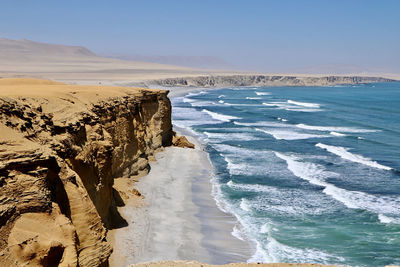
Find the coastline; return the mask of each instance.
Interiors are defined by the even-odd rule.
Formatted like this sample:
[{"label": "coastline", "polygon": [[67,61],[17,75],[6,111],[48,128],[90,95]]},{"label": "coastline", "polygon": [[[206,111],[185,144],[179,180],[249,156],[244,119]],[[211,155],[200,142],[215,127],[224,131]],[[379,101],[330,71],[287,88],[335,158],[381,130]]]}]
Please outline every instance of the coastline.
[{"label": "coastline", "polygon": [[231,233],[234,226],[237,222],[236,218],[219,210],[211,194],[212,190],[210,179],[213,174],[213,168],[206,152],[202,150],[202,145],[189,133],[181,129],[182,133],[188,137],[189,141],[195,144],[195,149],[168,147],[155,155],[156,161],[150,163],[151,169],[148,175],[139,179],[133,186],[139,190],[143,197],[131,198],[119,211],[128,222],[127,227],[111,231],[109,235],[114,246],[114,252],[110,259],[110,266],[125,266],[130,264],[153,261],[172,260],[196,260],[211,264],[225,264],[233,262],[246,262],[252,255],[253,249],[248,242],[242,241],[234,237]]}]

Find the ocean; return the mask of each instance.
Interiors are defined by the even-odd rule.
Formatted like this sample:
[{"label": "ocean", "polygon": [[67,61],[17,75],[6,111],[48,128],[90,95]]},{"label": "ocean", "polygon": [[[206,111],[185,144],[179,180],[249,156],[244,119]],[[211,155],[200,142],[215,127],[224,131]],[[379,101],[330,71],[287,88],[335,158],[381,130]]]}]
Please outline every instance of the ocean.
[{"label": "ocean", "polygon": [[381,266],[400,263],[400,83],[376,83],[372,84],[323,87],[253,87],[227,88],[192,92],[182,97],[172,98],[173,122],[176,127],[191,131],[203,144],[215,169],[214,177],[210,177],[213,187],[212,194],[220,208],[236,217],[237,223],[232,230],[233,235],[252,244],[256,250],[248,262],[301,262],[363,266]]}]

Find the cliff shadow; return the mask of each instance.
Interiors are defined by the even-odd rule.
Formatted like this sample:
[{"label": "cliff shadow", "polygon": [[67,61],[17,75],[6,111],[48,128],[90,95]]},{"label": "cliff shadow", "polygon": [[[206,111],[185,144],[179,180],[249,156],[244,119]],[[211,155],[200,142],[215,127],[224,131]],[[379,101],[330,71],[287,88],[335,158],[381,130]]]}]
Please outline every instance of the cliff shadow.
[{"label": "cliff shadow", "polygon": [[128,226],[128,222],[122,217],[117,208],[117,207],[121,207],[125,206],[125,203],[121,196],[119,192],[113,188],[113,205],[110,206],[109,215],[109,222],[107,226],[108,229],[115,229],[122,228]]}]

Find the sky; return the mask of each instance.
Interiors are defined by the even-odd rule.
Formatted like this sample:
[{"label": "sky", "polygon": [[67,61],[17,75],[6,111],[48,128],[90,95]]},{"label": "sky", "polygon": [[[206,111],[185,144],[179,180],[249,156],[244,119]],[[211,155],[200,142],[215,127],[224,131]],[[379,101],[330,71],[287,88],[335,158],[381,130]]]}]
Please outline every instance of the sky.
[{"label": "sky", "polygon": [[295,70],[310,66],[334,64],[351,64],[374,71],[400,73],[400,0],[229,0],[170,0],[153,1],[119,0],[73,0],[65,1],[43,0],[0,0],[0,37],[12,39],[26,39],[42,42],[85,46],[96,53],[105,54],[134,54],[156,56],[217,56],[240,68],[251,70],[275,72]]}]

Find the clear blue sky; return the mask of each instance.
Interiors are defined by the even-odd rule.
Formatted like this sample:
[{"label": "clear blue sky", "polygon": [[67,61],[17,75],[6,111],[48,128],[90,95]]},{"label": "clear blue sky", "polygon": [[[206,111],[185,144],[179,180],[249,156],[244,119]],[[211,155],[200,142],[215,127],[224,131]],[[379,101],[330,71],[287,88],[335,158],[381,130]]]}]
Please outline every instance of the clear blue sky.
[{"label": "clear blue sky", "polygon": [[218,0],[132,1],[72,0],[66,1],[44,0],[0,0],[0,37],[15,39],[25,38],[36,41],[84,46],[98,53],[109,53],[155,55],[205,55],[218,56],[234,64],[260,70],[276,71],[317,64],[356,64],[364,67],[400,71],[400,0],[248,0],[236,1]]}]

